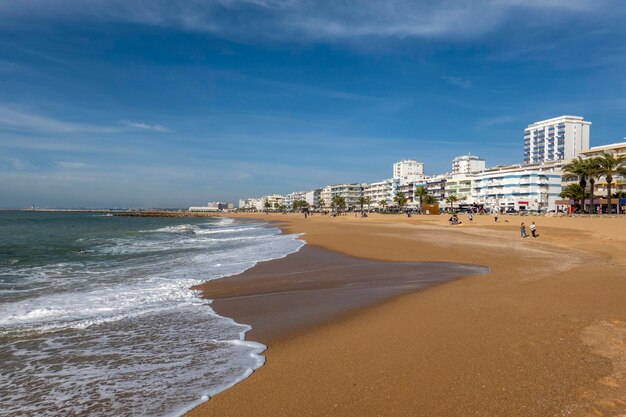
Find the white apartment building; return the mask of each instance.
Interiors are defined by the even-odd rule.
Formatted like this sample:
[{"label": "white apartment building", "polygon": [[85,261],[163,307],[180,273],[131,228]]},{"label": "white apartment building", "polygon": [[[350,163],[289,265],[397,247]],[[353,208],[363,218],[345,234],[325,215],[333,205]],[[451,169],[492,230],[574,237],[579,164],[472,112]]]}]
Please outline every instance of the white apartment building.
[{"label": "white apartment building", "polygon": [[549,161],[568,160],[575,158],[579,152],[584,151],[589,149],[589,144],[590,128],[591,122],[584,121],[583,117],[575,116],[562,116],[537,122],[529,125],[524,131],[524,164],[536,164]]},{"label": "white apartment building", "polygon": [[353,208],[359,206],[358,199],[363,196],[363,189],[360,183],[352,183],[350,184],[340,184],[327,186],[320,190],[320,200],[324,202],[324,207],[331,207],[333,198],[336,196],[341,196],[345,199],[347,208]]},{"label": "white apartment building", "polygon": [[446,175],[438,175],[430,177],[426,178],[426,183],[425,187],[428,193],[429,194],[434,196],[439,201],[444,201],[446,194]]},{"label": "white apartment building", "polygon": [[319,202],[320,198],[320,194],[321,190],[312,190],[310,191],[300,191],[287,194],[284,199],[283,202],[287,209],[292,209],[294,201],[304,201],[310,206],[317,206]]},{"label": "white apartment building", "polygon": [[[610,153],[617,157],[617,156],[626,155],[626,142],[622,142],[606,145],[591,147],[589,150],[580,152],[580,156],[586,159],[600,156],[605,153]],[[626,192],[626,175],[615,175],[612,184],[612,193],[623,191]],[[595,195],[600,196],[607,196],[608,192],[606,178],[602,177],[597,180],[594,188],[595,190]]]},{"label": "white apartment building", "polygon": [[398,179],[400,184],[402,185],[406,183],[424,180],[424,164],[415,160],[403,160],[396,162],[393,166],[393,178]]},{"label": "white apartment building", "polygon": [[473,177],[471,193],[474,203],[483,205],[487,209],[498,209],[502,211],[511,210],[556,210],[556,200],[560,199],[562,173],[559,164],[542,164],[533,166],[525,165],[515,165],[492,168],[477,174]]},{"label": "white apartment building", "polygon": [[398,180],[393,178],[377,182],[362,184],[363,193],[363,197],[371,199],[370,207],[379,207],[379,202],[385,200],[387,205],[392,202],[398,182]]},{"label": "white apartment building", "polygon": [[272,195],[263,196],[262,198],[263,202],[263,208],[260,210],[265,210],[265,202],[269,202],[271,211],[272,210],[276,209],[285,203],[284,202],[284,197],[281,195],[276,194],[272,194]]},{"label": "white apartment building", "polygon": [[189,207],[189,211],[198,212],[216,212],[224,210],[233,209],[233,203],[215,202],[210,202],[205,206]]},{"label": "white apartment building", "polygon": [[326,186],[320,190],[320,203],[323,207],[327,208],[331,206],[332,195],[331,190],[331,186]]},{"label": "white apartment building", "polygon": [[316,208],[319,204],[320,200],[320,196],[321,190],[319,189],[315,189],[317,190],[312,190],[305,193],[305,201],[311,206],[315,206]]},{"label": "white apartment building", "polygon": [[240,199],[239,202],[239,209],[242,210],[252,210],[263,211],[264,209],[264,201],[266,201],[262,198],[249,198],[247,199]]},{"label": "white apartment building", "polygon": [[293,207],[293,203],[296,201],[306,201],[306,192],[302,191],[297,191],[299,192],[293,192],[285,195],[284,198],[283,203],[286,207],[288,209],[292,209]]},{"label": "white apartment building", "polygon": [[455,206],[459,204],[473,204],[474,200],[472,195],[473,175],[471,174],[459,173],[457,174],[449,174],[445,176],[445,197],[455,196],[457,199]]},{"label": "white apartment building", "polygon": [[469,155],[464,155],[455,157],[452,162],[452,174],[469,174],[482,171],[485,169],[485,160],[477,156],[468,154]]},{"label": "white apartment building", "polygon": [[414,181],[403,183],[399,183],[396,188],[394,195],[394,197],[396,193],[403,193],[407,200],[407,207],[415,207],[419,206],[419,199],[415,198],[415,192],[418,186],[425,187],[427,186],[425,178],[424,180],[418,181]]}]

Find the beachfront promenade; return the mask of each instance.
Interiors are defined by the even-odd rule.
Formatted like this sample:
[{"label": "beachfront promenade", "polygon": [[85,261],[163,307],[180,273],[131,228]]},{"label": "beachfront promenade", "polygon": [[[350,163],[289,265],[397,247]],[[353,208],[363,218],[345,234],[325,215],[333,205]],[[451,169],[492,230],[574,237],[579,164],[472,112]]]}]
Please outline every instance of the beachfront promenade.
[{"label": "beachfront promenade", "polygon": [[[501,216],[497,225],[491,216],[474,216],[474,223],[450,227],[447,216],[372,215],[368,218],[286,215],[257,213],[236,215],[274,221],[287,233],[301,233],[308,247],[354,257],[381,261],[450,262],[489,267],[489,273],[471,276],[391,298],[386,301],[315,321],[303,321],[298,313],[316,288],[290,288],[288,299],[294,309],[290,331],[276,335],[260,326],[250,337],[268,344],[266,364],[249,378],[190,412],[189,416],[590,416],[626,414],[626,234],[626,217],[581,218],[536,216],[539,239],[519,238],[519,216]],[[237,320],[237,298],[243,316],[251,314],[250,308],[273,309],[266,294],[278,292],[290,278],[283,265],[291,257],[266,263],[265,269],[278,265],[270,288],[231,278],[214,282],[204,295],[217,298],[213,306],[220,313],[220,298],[229,315]],[[319,269],[336,268],[336,274],[341,274],[341,268],[320,261]],[[391,265],[381,278],[393,281],[394,271]],[[261,309],[256,314],[258,324],[263,324]],[[299,270],[297,262],[288,267]]]}]

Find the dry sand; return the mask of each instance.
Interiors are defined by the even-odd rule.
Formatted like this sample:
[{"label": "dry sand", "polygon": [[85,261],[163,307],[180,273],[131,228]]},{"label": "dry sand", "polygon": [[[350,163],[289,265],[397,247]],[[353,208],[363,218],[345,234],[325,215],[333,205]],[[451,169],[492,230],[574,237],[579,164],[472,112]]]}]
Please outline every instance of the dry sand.
[{"label": "dry sand", "polygon": [[[626,414],[626,218],[566,218],[502,216],[497,225],[491,216],[475,216],[475,223],[449,226],[446,216],[415,216],[410,219],[397,215],[373,215],[365,220],[350,216],[334,218],[258,214],[258,218],[277,221],[286,233],[301,233],[309,245],[348,255],[372,260],[450,262],[489,266],[489,274],[473,276],[400,296],[317,325],[289,336],[272,338],[266,354],[267,364],[247,379],[190,412],[189,416],[596,416]],[[519,222],[536,221],[540,238],[519,238]],[[227,288],[220,296],[228,298]]]}]

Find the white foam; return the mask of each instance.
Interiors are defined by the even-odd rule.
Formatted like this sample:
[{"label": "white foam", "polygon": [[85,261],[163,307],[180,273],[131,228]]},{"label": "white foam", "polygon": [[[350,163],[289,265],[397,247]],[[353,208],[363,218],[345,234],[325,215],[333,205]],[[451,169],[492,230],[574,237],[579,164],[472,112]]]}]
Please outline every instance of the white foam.
[{"label": "white foam", "polygon": [[[230,219],[221,219],[213,224],[194,225],[201,236],[175,232],[145,234],[99,242],[83,262],[67,262],[28,268],[12,268],[11,274],[25,279],[22,288],[1,288],[2,297],[13,301],[0,303],[0,335],[6,343],[0,343],[0,357],[5,358],[0,383],[0,396],[8,404],[0,413],[45,416],[64,414],[99,416],[126,415],[151,416],[178,416],[245,378],[264,363],[264,345],[245,339],[245,333],[251,328],[215,314],[206,300],[202,300],[190,287],[201,282],[243,272],[260,261],[280,258],[298,250],[305,244],[294,235],[281,235],[278,230],[258,224],[241,225]],[[111,250],[116,244],[122,247],[117,253]]]}]

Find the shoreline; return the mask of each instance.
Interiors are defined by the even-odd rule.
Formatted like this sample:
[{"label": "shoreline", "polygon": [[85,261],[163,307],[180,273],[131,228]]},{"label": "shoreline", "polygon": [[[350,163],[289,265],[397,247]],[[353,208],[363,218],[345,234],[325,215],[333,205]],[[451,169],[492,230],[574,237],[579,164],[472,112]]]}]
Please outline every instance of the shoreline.
[{"label": "shoreline", "polygon": [[[516,231],[518,218],[513,217],[510,224],[489,224],[490,218],[478,218],[475,224],[459,228],[447,227],[440,216],[405,218],[386,216],[372,216],[366,220],[346,218],[334,219],[318,216],[305,220],[295,216],[259,215],[230,217],[251,217],[276,224],[286,233],[302,232],[309,245],[361,258],[397,261],[433,261],[482,263],[491,268],[485,280],[461,279],[364,308],[335,321],[305,329],[291,338],[276,338],[268,347],[265,365],[250,377],[195,409],[186,415],[243,415],[253,410],[256,415],[320,415],[332,412],[337,415],[376,415],[400,415],[419,408],[426,415],[451,415],[465,410],[464,415],[500,415],[493,411],[507,409],[507,415],[559,415],[567,409],[570,415],[583,415],[594,410],[617,411],[624,395],[621,373],[615,374],[616,358],[597,353],[606,350],[607,332],[619,333],[626,325],[626,309],[619,302],[626,294],[624,283],[616,277],[623,271],[625,242],[618,232],[622,219],[581,219],[533,217],[539,225],[540,240],[521,246]],[[371,365],[362,370],[346,352],[364,350],[350,335],[372,332],[372,322],[392,340],[411,338],[412,344],[401,343],[391,349],[375,342],[367,351],[374,358],[394,356],[401,346],[415,353],[422,352],[422,360],[405,359]],[[351,389],[338,393],[330,389],[347,376],[357,387],[381,372],[420,387],[428,398],[416,399],[417,388],[382,391],[399,404],[378,410],[386,401],[380,395]],[[440,400],[446,384],[432,374],[433,367],[439,374],[467,381],[468,369],[482,369],[483,388],[456,387],[463,397],[479,395],[488,402]],[[404,312],[423,312],[420,328],[440,337],[429,341],[420,339],[413,328],[404,336],[410,321],[397,313],[398,308]],[[514,387],[484,361],[485,354],[503,371],[514,366],[525,370]],[[446,349],[454,354],[445,361],[433,362],[438,347],[457,344],[460,336],[466,349]],[[608,279],[599,294],[593,294],[593,276],[589,270],[600,266]],[[408,361],[429,372],[414,374],[408,380],[404,367],[397,364]],[[306,351],[316,364],[307,366],[293,362]],[[323,389],[297,377],[303,373],[323,382]],[[508,400],[503,403],[499,390],[493,388],[499,384],[508,389]],[[543,381],[543,394],[536,392],[528,381]],[[462,358],[483,365],[461,366],[457,359]],[[456,301],[443,310],[434,300]],[[463,350],[473,351],[477,344],[483,346],[471,355],[463,354]],[[469,309],[463,293],[476,303]],[[596,307],[587,299],[604,299]],[[503,348],[511,343],[515,346],[514,352]],[[558,309],[570,314],[553,316]],[[498,349],[493,349],[495,340],[502,342]],[[571,224],[591,221],[594,225]],[[544,312],[546,302],[554,305]],[[550,348],[538,355],[541,347]],[[329,409],[326,403],[337,402]],[[493,314],[476,315],[476,311]]]},{"label": "shoreline", "polygon": [[489,269],[481,266],[439,262],[395,262],[367,260],[341,254],[312,246],[306,245],[283,258],[260,262],[252,268],[240,274],[209,281],[192,288],[202,291],[202,297],[211,300],[211,306],[220,315],[251,326],[251,330],[246,333],[246,340],[258,341],[268,346],[312,328],[341,319],[362,309],[377,305],[407,294],[467,277],[487,274]]}]

